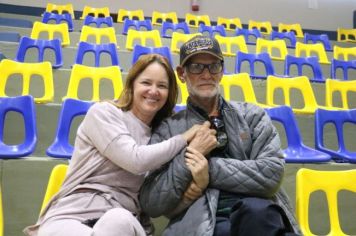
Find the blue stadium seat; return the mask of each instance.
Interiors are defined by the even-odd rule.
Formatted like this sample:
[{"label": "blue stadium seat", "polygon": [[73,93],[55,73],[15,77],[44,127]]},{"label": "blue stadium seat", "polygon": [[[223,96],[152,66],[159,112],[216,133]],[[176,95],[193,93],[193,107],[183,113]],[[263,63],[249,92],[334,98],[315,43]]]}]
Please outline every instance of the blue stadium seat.
[{"label": "blue stadium seat", "polygon": [[51,21],[55,21],[55,24],[59,24],[64,22],[68,24],[68,28],[69,32],[72,32],[73,30],[73,22],[71,14],[67,13],[63,14],[58,14],[49,12],[45,12],[43,15],[42,22],[45,23],[50,23]]},{"label": "blue stadium seat", "polygon": [[327,34],[315,34],[305,33],[303,42],[307,44],[308,43],[323,43],[324,47],[326,51],[333,51],[330,41]]},{"label": "blue stadium seat", "polygon": [[153,28],[150,20],[142,20],[144,21],[135,20],[125,19],[123,26],[123,29],[122,34],[127,35],[129,29],[132,28],[133,28],[138,31],[141,31],[142,29],[143,28],[148,31],[152,30]]},{"label": "blue stadium seat", "polygon": [[[274,65],[273,67],[272,61],[269,54],[267,53],[253,54],[255,53],[244,53],[240,51],[238,51],[236,56],[235,73],[248,72],[253,79],[266,79],[269,75],[273,75],[275,74],[274,69]],[[257,70],[255,70],[255,66],[256,62],[262,63],[263,64],[265,69],[265,73],[264,75],[259,73],[257,75]],[[247,61],[249,65],[250,71],[242,71],[242,64]]]},{"label": "blue stadium seat", "polygon": [[[235,36],[244,35],[246,43],[246,44],[255,45],[257,40],[257,38],[261,38],[262,37],[261,32],[257,29],[255,28],[250,30],[248,29],[237,28],[235,32]],[[254,41],[250,41],[253,40],[250,38],[253,38]]]},{"label": "blue stadium seat", "polygon": [[203,33],[208,32],[210,37],[214,37],[215,34],[221,35],[222,36],[226,36],[226,32],[224,27],[223,25],[211,26],[207,26],[203,24],[200,24],[198,30],[200,33],[205,34]]},{"label": "blue stadium seat", "polygon": [[[308,76],[309,80],[312,82],[316,82],[325,83],[325,79],[323,75],[321,66],[317,57],[314,56],[310,57],[297,57],[289,55],[287,55],[285,61],[285,68],[284,72],[285,76],[287,76],[292,77],[305,75],[303,72],[303,68],[307,67],[311,68],[313,73],[313,77]],[[297,74],[292,74],[291,70],[292,65],[297,67]]]},{"label": "blue stadium seat", "polygon": [[104,25],[106,25],[108,27],[113,27],[113,20],[111,16],[105,17],[96,17],[89,15],[85,16],[84,25],[92,26],[94,23],[98,29]]},{"label": "blue stadium seat", "polygon": [[147,47],[139,45],[135,45],[133,52],[133,56],[132,63],[133,64],[137,61],[140,56],[143,55],[153,53],[159,54],[167,58],[170,64],[173,66],[173,62],[170,50],[168,47]]},{"label": "blue stadium seat", "polygon": [[165,38],[171,38],[172,36],[172,34],[169,34],[168,31],[177,32],[182,32],[185,34],[190,34],[190,30],[188,24],[185,22],[181,22],[176,24],[171,22],[165,22],[167,21],[163,22],[161,30],[161,36]]},{"label": "blue stadium seat", "polygon": [[278,39],[284,39],[286,42],[288,48],[295,48],[297,40],[294,32],[292,31],[284,32],[272,31],[271,36],[270,34],[270,38],[271,40]]},{"label": "blue stadium seat", "polygon": [[[331,68],[331,77],[332,79],[336,79],[349,80],[348,73],[349,70],[356,70],[356,60],[347,61],[332,59]],[[337,70],[340,69],[342,70],[342,78],[337,78]]]}]

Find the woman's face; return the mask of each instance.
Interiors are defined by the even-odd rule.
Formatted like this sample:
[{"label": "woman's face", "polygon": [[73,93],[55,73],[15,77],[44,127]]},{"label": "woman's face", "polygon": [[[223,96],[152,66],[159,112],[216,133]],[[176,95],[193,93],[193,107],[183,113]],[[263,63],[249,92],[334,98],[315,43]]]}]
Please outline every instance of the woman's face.
[{"label": "woman's face", "polygon": [[141,120],[148,125],[149,125],[158,111],[163,107],[166,102],[168,97],[169,87],[169,79],[165,69],[163,66],[156,62],[154,62],[145,68],[146,69],[138,76],[134,82],[133,89],[133,103],[132,110],[133,114],[137,116]]}]

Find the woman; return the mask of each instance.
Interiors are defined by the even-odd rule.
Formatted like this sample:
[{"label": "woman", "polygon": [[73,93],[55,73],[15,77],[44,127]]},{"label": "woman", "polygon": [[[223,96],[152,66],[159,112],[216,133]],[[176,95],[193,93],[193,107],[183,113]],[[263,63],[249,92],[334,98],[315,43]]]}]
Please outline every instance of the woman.
[{"label": "woman", "polygon": [[159,55],[151,54],[149,55],[141,56],[128,73],[125,87],[118,101],[97,103],[92,106],[78,129],[74,151],[64,183],[58,194],[54,196],[40,216],[36,225],[27,227],[24,231],[27,235],[51,236],[60,235],[70,236],[101,235],[145,235],[151,233],[147,219],[140,209],[137,197],[140,186],[143,182],[145,173],[159,167],[168,161],[184,148],[193,137],[198,129],[205,129],[210,131],[206,133],[207,139],[214,140],[214,132],[208,128],[209,124],[194,127],[182,134],[155,145],[147,145],[152,131],[163,119],[171,115],[177,98],[177,86],[174,72],[166,59]]}]

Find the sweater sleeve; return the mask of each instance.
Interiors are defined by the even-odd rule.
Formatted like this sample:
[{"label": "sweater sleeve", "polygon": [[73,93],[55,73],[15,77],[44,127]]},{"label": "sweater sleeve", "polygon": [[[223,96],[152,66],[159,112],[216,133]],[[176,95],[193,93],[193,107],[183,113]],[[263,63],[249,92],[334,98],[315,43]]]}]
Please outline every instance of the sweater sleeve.
[{"label": "sweater sleeve", "polygon": [[186,142],[182,135],[177,135],[160,143],[149,145],[138,145],[130,133],[121,115],[121,110],[110,104],[102,102],[94,105],[90,108],[82,124],[81,128],[83,132],[101,155],[107,158],[115,164],[128,171],[135,174],[141,174],[151,170],[154,170],[173,158],[180,150],[186,146]]}]

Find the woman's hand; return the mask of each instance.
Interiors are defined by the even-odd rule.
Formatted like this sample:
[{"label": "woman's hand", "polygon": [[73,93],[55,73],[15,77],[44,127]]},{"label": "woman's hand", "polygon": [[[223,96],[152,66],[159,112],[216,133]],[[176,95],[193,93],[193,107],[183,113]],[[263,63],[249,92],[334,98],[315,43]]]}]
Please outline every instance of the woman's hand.
[{"label": "woman's hand", "polygon": [[202,196],[203,192],[203,190],[199,187],[197,185],[194,181],[192,181],[189,186],[187,190],[186,190],[184,194],[184,198],[183,199],[188,202],[190,201],[194,201],[195,200],[201,196]]},{"label": "woman's hand", "polygon": [[204,122],[204,124],[197,131],[195,135],[189,144],[189,147],[191,147],[203,155],[207,155],[211,151],[217,146],[216,131],[215,129],[211,129],[210,126],[210,122]]},{"label": "woman's hand", "polygon": [[204,123],[200,125],[198,124],[195,125],[188,130],[183,133],[182,135],[185,140],[189,143],[194,137],[199,130],[205,130],[210,127],[210,123],[209,121],[205,121]]},{"label": "woman's hand", "polygon": [[209,183],[209,168],[207,159],[199,152],[191,147],[187,147],[187,149],[185,155],[185,162],[191,172],[195,183],[202,191],[205,190]]}]

